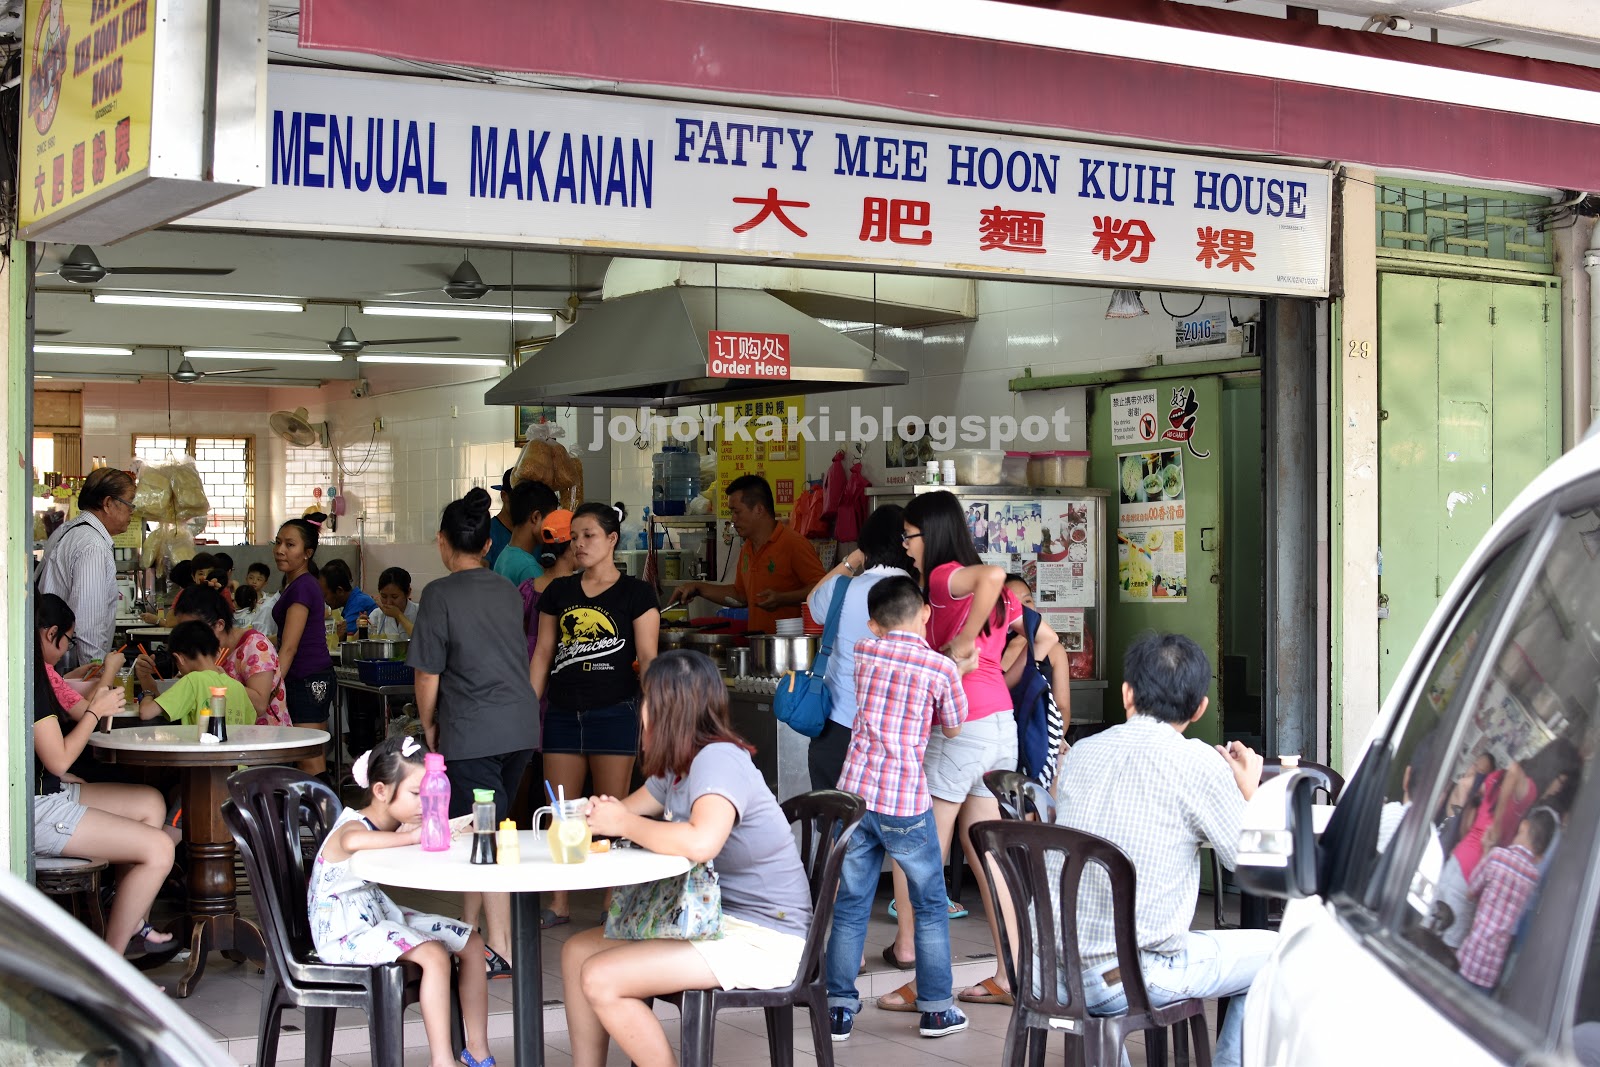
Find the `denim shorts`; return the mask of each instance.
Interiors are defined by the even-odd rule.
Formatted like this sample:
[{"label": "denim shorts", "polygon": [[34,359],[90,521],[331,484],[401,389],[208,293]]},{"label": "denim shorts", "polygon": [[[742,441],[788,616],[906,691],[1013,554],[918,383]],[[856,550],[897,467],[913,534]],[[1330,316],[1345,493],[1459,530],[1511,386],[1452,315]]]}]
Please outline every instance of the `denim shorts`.
[{"label": "denim shorts", "polygon": [[34,854],[44,856],[59,856],[63,854],[73,833],[87,810],[80,800],[80,786],[75,783],[64,784],[59,792],[34,797]]},{"label": "denim shorts", "polygon": [[640,725],[637,699],[631,699],[620,703],[589,710],[568,709],[550,703],[544,721],[542,751],[547,754],[601,755],[635,756],[639,751]]},{"label": "denim shorts", "polygon": [[1015,771],[1017,767],[1017,735],[1014,712],[1005,711],[964,723],[957,737],[946,737],[936,726],[931,732],[925,754],[924,765],[930,794],[936,799],[959,803],[968,797],[993,798],[993,793],[983,784],[983,774],[993,770]]}]

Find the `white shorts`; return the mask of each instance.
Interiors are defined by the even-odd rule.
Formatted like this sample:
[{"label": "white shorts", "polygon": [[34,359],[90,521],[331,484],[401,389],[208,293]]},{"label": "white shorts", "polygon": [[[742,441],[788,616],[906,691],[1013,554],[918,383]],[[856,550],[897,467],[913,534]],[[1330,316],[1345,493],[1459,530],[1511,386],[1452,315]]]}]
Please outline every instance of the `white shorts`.
[{"label": "white shorts", "polygon": [[805,939],[798,935],[781,932],[724,913],[723,921],[724,937],[716,940],[689,941],[700,953],[724,989],[773,989],[787,985],[794,980],[804,951]]},{"label": "white shorts", "polygon": [[35,797],[33,814],[34,826],[34,854],[42,856],[62,856],[72,835],[88,808],[80,802],[80,786],[75,783],[67,783],[56,793]]},{"label": "white shorts", "polygon": [[983,784],[983,774],[993,770],[1017,770],[1017,734],[1014,711],[1004,711],[964,724],[956,737],[946,737],[937,726],[932,730],[925,753],[924,764],[929,791],[933,798],[955,803],[963,802],[967,797],[992,798],[994,794]]}]

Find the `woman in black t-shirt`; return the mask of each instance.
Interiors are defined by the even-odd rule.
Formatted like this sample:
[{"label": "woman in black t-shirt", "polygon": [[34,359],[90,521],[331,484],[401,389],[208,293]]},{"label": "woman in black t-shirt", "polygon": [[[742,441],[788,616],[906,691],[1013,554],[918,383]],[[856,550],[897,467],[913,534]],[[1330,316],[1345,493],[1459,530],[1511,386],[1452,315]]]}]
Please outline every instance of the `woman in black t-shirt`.
[{"label": "woman in black t-shirt", "polygon": [[[661,620],[655,592],[643,581],[620,573],[613,559],[620,535],[621,509],[590,502],[575,510],[571,523],[573,551],[581,573],[552,581],[539,598],[539,635],[531,666],[532,686],[548,703],[543,736],[544,769],[552,788],[561,786],[569,798],[581,797],[586,775],[592,775],[595,795],[627,796],[639,743],[638,678],[656,655]],[[567,921],[566,894],[556,894],[542,918],[546,928]]]}]

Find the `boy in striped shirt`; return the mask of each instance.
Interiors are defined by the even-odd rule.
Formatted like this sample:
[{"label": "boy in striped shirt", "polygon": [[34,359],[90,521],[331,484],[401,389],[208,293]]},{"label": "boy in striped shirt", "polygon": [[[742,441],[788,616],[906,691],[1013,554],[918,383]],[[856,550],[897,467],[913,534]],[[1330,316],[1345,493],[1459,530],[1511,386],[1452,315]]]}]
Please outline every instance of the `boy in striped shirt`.
[{"label": "boy in striped shirt", "polygon": [[936,722],[948,737],[957,735],[968,711],[956,664],[927,645],[926,628],[930,610],[918,584],[904,576],[880,580],[867,595],[872,637],[856,644],[857,715],[838,788],[864,797],[868,811],[849,842],[840,877],[826,965],[832,1039],[848,1039],[860,1004],[856,981],[869,915],[886,852],[906,874],[915,916],[917,1006],[922,1037],[939,1037],[966,1029],[969,1020],[953,1002],[948,910],[941,851],[922,762],[931,728]]}]

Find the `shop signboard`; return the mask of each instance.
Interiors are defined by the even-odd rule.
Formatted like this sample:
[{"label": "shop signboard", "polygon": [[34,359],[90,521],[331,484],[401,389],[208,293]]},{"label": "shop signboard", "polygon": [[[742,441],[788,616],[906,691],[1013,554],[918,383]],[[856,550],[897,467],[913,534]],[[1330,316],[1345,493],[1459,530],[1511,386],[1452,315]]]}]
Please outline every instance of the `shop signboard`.
[{"label": "shop signboard", "polygon": [[1328,294],[1331,177],[1325,170],[994,134],[625,97],[273,67],[269,87],[266,187],[184,220],[194,225],[605,250],[623,249],[714,258],[1057,279],[1109,286],[1320,296]]},{"label": "shop signboard", "polygon": [[804,398],[799,396],[719,404],[720,436],[717,445],[717,481],[720,519],[730,519],[726,488],[735,479],[746,474],[759,474],[766,478],[772,489],[777,517],[781,520],[787,519],[806,483],[805,440],[791,435],[791,430],[804,418]]},{"label": "shop signboard", "polygon": [[[21,237],[59,242],[106,243],[137,233],[258,185],[265,168],[257,153],[263,140],[265,61],[257,26],[261,4],[220,4],[214,12],[198,0],[27,0],[22,54],[18,213]],[[207,77],[208,39],[218,67],[227,67],[227,78]]]}]

